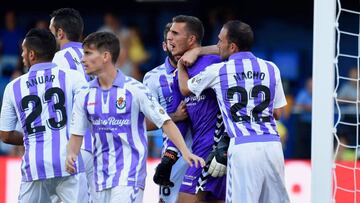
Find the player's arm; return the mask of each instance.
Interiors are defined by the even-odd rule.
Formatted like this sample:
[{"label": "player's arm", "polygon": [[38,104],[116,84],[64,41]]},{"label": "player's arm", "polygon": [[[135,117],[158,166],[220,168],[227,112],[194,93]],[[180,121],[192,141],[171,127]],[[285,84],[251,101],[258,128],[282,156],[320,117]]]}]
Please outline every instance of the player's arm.
[{"label": "player's arm", "polygon": [[5,143],[15,145],[23,145],[23,134],[20,132],[13,130],[15,131],[0,131],[0,139]]},{"label": "player's arm", "polygon": [[85,135],[78,135],[72,134],[70,137],[70,139],[67,146],[67,155],[65,164],[66,168],[66,171],[72,174],[76,172],[75,163],[77,159],[78,154],[79,154],[82,143],[83,137]]},{"label": "player's arm", "polygon": [[189,76],[182,61],[181,62],[181,58],[178,62],[177,66],[178,72],[178,79],[180,91],[183,96],[187,96],[191,94],[192,93],[189,88],[187,82],[189,80]]},{"label": "player's arm", "polygon": [[[177,109],[174,113],[170,113],[169,115],[172,121],[176,122],[175,123],[179,121],[182,121],[188,118],[187,109],[186,111],[186,106],[185,102],[181,101],[177,108]],[[155,124],[148,119],[146,118],[147,131],[148,130],[157,130],[158,128]]]},{"label": "player's arm", "polygon": [[185,66],[190,66],[194,64],[198,57],[202,55],[213,54],[219,55],[219,50],[217,46],[215,45],[209,45],[211,46],[197,47],[187,51],[184,54],[181,58],[182,61]]},{"label": "player's arm", "polygon": [[284,107],[280,108],[278,108],[274,109],[273,115],[276,120],[280,120],[282,113],[284,109]]},{"label": "player's arm", "polygon": [[88,93],[88,89],[82,89],[75,97],[74,105],[72,113],[71,124],[70,128],[71,134],[67,147],[67,154],[65,164],[66,171],[72,174],[76,172],[75,163],[77,159],[78,154],[79,154],[82,143],[83,137],[86,133],[86,132],[89,127],[89,122],[87,119],[85,100],[86,96]]},{"label": "player's arm", "polygon": [[0,138],[3,142],[14,145],[23,145],[23,134],[17,131],[16,130],[16,124],[18,121],[16,113],[15,108],[11,100],[12,96],[10,88],[13,84],[14,83],[10,83],[6,86],[3,97],[3,101],[1,110],[0,123]]},{"label": "player's arm", "polygon": [[205,163],[203,159],[191,153],[187,147],[183,138],[179,130],[175,124],[172,120],[168,120],[166,121],[165,121],[162,127],[164,132],[180,151],[182,154],[184,160],[191,166],[195,165],[195,167],[200,167],[198,166],[204,167]]}]

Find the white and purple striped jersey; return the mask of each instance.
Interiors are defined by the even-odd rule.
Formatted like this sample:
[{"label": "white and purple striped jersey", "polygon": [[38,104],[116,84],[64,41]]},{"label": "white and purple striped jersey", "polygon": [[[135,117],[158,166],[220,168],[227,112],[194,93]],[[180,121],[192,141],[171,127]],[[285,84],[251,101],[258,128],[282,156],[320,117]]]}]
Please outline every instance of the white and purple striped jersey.
[{"label": "white and purple striped jersey", "polygon": [[[56,52],[56,53],[53,59],[53,63],[57,64],[60,68],[65,69],[71,69],[75,70],[79,72],[84,76],[87,81],[90,81],[90,77],[86,73],[83,65],[81,62],[83,56],[83,52],[82,43],[78,42],[68,42],[62,46],[60,51]],[[91,135],[89,131],[84,138],[82,148],[86,150],[87,151],[92,152],[92,144]]]},{"label": "white and purple striped jersey", "polygon": [[83,64],[81,62],[83,56],[83,52],[82,43],[78,42],[69,42],[65,44],[64,44],[59,51],[55,53],[54,57],[52,62],[64,69],[71,69],[76,70],[84,75],[87,81],[90,81],[90,77],[86,74]]},{"label": "white and purple striped jersey", "polygon": [[[32,66],[28,73],[10,82],[5,89],[0,121],[0,130],[5,131],[11,131],[15,130],[17,121],[20,121],[24,134],[24,139],[25,152],[22,161],[22,171],[23,181],[30,181],[46,179],[57,177],[62,177],[70,175],[65,170],[66,148],[69,137],[70,117],[75,96],[80,92],[89,87],[83,76],[76,71],[60,69],[55,63],[39,63]],[[79,160],[78,171],[83,173],[84,169],[82,160]]]},{"label": "white and purple striped jersey", "polygon": [[118,71],[112,87],[107,90],[102,90],[98,82],[97,78],[90,82],[90,87],[89,92],[84,95],[82,99],[76,100],[73,112],[73,120],[71,128],[71,133],[77,135],[84,135],[88,127],[91,126],[94,139],[94,174],[96,186],[96,190],[100,191],[120,185],[135,186],[143,189],[145,185],[146,171],[147,147],[147,140],[145,120],[145,116],[151,120],[156,126],[161,127],[166,120],[171,120],[165,111],[158,103],[143,84],[130,77],[125,76],[121,71]]},{"label": "white and purple striped jersey", "polygon": [[[170,62],[168,56],[163,64],[157,67],[146,73],[144,77],[143,82],[149,89],[152,94],[158,101],[161,106],[165,109],[168,114],[176,112],[178,106],[183,99],[184,99],[180,92],[176,78],[176,68],[172,66]],[[189,124],[187,120],[181,121],[176,122],[176,124],[185,139],[185,137],[189,131]],[[164,149],[171,147],[173,151],[177,151],[177,150],[174,144],[169,140],[167,140],[167,135],[163,134],[164,140],[165,138],[164,145]]]},{"label": "white and purple striped jersey", "polygon": [[197,95],[200,95],[202,91],[208,88],[214,89],[221,111],[225,124],[226,129],[230,137],[236,137],[236,143],[275,141],[280,141],[272,111],[276,108],[280,108],[286,105],[286,100],[281,81],[279,69],[274,63],[257,58],[250,52],[239,52],[230,56],[229,61],[211,65],[197,75],[188,80],[188,86],[191,91]]}]

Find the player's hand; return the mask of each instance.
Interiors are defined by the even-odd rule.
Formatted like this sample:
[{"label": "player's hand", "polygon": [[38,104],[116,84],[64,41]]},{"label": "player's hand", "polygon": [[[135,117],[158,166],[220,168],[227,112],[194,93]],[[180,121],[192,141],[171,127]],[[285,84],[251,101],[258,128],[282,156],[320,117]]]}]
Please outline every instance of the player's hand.
[{"label": "player's hand", "polygon": [[196,155],[189,152],[185,153],[182,154],[184,160],[191,166],[189,167],[195,166],[197,169],[200,165],[200,167],[204,167],[205,165],[205,160],[200,157],[199,157]]},{"label": "player's hand", "polygon": [[77,156],[73,154],[68,154],[66,158],[65,164],[65,168],[68,173],[72,174],[76,172],[76,169],[75,164]]},{"label": "player's hand", "polygon": [[188,67],[194,64],[198,57],[200,53],[200,49],[201,50],[199,47],[195,47],[197,48],[194,48],[185,52],[179,61],[185,66]]},{"label": "player's hand", "polygon": [[154,182],[159,185],[173,187],[174,185],[173,181],[172,183],[170,179],[170,177],[173,164],[174,165],[178,158],[177,156],[177,152],[170,150],[166,150],[163,157],[162,158],[160,163],[156,168],[155,175],[154,173],[153,180]]},{"label": "player's hand", "polygon": [[216,178],[217,177],[221,177],[225,175],[226,173],[227,168],[226,170],[226,168],[227,166],[223,164],[218,162],[216,159],[216,157],[214,157],[211,162],[209,167],[208,172],[211,176]]},{"label": "player's hand", "polygon": [[188,115],[185,102],[183,101],[181,101],[177,108],[176,112],[174,112],[173,117],[173,121],[175,122],[184,120],[188,118]]},{"label": "player's hand", "polygon": [[216,149],[214,152],[210,153],[209,158],[208,156],[207,162],[211,161],[210,162],[208,173],[213,177],[221,177],[225,175],[226,174],[227,160],[227,149],[220,148],[222,149]]}]

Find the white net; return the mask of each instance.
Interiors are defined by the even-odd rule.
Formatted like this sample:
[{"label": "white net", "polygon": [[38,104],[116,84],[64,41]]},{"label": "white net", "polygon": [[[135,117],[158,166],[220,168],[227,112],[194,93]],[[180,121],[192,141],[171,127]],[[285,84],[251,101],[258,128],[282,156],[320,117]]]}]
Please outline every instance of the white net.
[{"label": "white net", "polygon": [[360,20],[360,8],[358,0],[353,0],[353,4],[345,0],[337,0],[336,33],[336,43],[335,76],[336,80],[335,87],[335,124],[334,139],[335,151],[333,169],[333,198],[334,202],[340,202],[353,203],[360,202],[360,162],[358,162],[359,148],[359,132],[360,119],[359,121],[360,81],[360,30],[359,26]]}]

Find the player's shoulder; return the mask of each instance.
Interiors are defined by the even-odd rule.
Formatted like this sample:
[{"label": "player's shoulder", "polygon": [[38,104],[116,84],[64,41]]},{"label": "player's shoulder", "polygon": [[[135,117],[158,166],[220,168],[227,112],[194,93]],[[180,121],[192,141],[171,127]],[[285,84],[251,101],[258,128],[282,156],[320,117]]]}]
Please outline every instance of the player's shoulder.
[{"label": "player's shoulder", "polygon": [[139,81],[129,76],[125,76],[125,80],[124,87],[134,95],[136,95],[140,93],[146,93],[150,92],[147,86],[142,83]]},{"label": "player's shoulder", "polygon": [[267,67],[273,69],[275,73],[280,73],[280,71],[278,67],[274,62],[267,60],[259,58],[256,59],[259,61],[261,61],[267,65]]},{"label": "player's shoulder", "polygon": [[166,74],[166,69],[165,64],[162,64],[158,66],[147,72],[144,76],[143,81],[150,81],[155,80],[160,77],[160,75],[164,74],[165,72]]},{"label": "player's shoulder", "polygon": [[203,55],[199,57],[197,61],[199,62],[206,63],[210,63],[210,64],[214,63],[218,63],[222,61],[220,56],[218,55],[210,54],[206,54],[208,55]]}]

